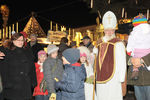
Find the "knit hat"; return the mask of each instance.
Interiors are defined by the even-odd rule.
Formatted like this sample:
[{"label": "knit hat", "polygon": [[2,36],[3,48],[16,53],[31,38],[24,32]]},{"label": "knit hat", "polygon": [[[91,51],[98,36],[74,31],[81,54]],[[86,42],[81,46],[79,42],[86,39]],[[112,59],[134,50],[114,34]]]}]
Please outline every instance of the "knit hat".
[{"label": "knit hat", "polygon": [[53,52],[58,50],[60,48],[56,46],[57,45],[51,44],[47,46],[47,53],[50,54]]},{"label": "knit hat", "polygon": [[62,54],[64,58],[65,56],[65,58],[68,62],[72,64],[77,62],[78,61],[80,57],[80,53],[79,49],[74,48],[71,48],[67,49],[65,51],[64,50]]},{"label": "knit hat", "polygon": [[134,17],[134,18],[132,22],[132,23],[134,27],[140,24],[147,23],[147,18],[142,14],[137,15],[139,16]]},{"label": "knit hat", "polygon": [[28,37],[27,33],[22,31],[22,32],[19,33],[23,34],[24,38],[27,38]]},{"label": "knit hat", "polygon": [[84,36],[83,39],[80,40],[89,39],[91,38],[88,36]]},{"label": "knit hat", "polygon": [[38,57],[41,55],[46,55],[46,52],[44,50],[40,50],[38,53]]},{"label": "knit hat", "polygon": [[80,50],[80,56],[84,56],[88,58],[89,60],[90,52],[88,48],[84,46],[81,46],[77,48]]}]

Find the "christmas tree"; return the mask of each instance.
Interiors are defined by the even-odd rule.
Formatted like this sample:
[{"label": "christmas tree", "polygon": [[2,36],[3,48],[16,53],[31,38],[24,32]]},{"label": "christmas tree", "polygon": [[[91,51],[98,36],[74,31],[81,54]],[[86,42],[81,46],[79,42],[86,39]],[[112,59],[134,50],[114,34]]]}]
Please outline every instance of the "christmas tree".
[{"label": "christmas tree", "polygon": [[34,16],[31,16],[31,17],[27,23],[23,31],[27,33],[29,37],[30,34],[35,34],[39,37],[46,37],[46,35],[42,28]]}]

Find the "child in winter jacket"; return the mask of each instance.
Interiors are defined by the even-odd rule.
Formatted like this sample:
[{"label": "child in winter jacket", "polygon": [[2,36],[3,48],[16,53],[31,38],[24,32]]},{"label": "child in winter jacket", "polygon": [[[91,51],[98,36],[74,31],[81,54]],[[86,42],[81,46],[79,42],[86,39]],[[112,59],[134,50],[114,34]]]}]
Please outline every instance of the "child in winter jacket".
[{"label": "child in winter jacket", "polygon": [[56,78],[60,80],[62,79],[63,71],[63,65],[61,60],[57,58],[59,57],[57,57],[58,55],[58,49],[59,49],[56,45],[50,44],[52,45],[48,45],[47,49],[48,57],[45,61],[43,65],[44,73],[44,78],[46,81],[48,93],[50,97],[49,96],[49,100],[55,100],[61,98],[60,91],[56,91],[55,88],[54,83],[54,81],[55,83],[54,78]]},{"label": "child in winter jacket", "polygon": [[43,62],[46,60],[47,56],[46,52],[44,50],[40,50],[38,53],[38,61],[39,62],[35,63],[36,71],[37,81],[37,85],[34,89],[33,97],[34,96],[35,96],[35,100],[48,100],[48,92],[47,89],[44,93],[43,90],[40,89],[40,84],[42,81],[44,77],[43,70]]},{"label": "child in winter jacket", "polygon": [[87,76],[84,84],[85,96],[85,100],[92,100],[93,96],[93,88],[94,74],[92,65],[89,61],[89,60],[91,56],[91,54],[88,48],[84,46],[81,46],[77,48],[80,50],[80,60],[81,64],[84,64],[84,68],[85,66]]},{"label": "child in winter jacket", "polygon": [[59,81],[57,79],[56,84],[56,89],[60,89],[61,90],[62,98],[61,100],[85,100],[84,87],[84,83],[86,76],[86,72],[84,66],[79,63],[78,62],[78,61],[80,57],[80,52],[79,50],[74,48],[69,48],[71,49],[67,49],[62,53],[63,57],[62,56],[64,66],[65,66],[63,77],[63,79]]},{"label": "child in winter jacket", "polygon": [[[128,39],[127,50],[128,55],[136,58],[140,58],[144,56],[145,56],[150,53],[150,38],[149,40],[150,36],[150,26],[147,22],[147,20],[145,16],[141,14],[137,16],[136,16],[132,22],[134,27],[132,32],[130,34]],[[137,80],[138,78],[138,71],[142,68],[144,67],[138,68],[137,68],[133,66],[133,72],[131,78],[132,79]],[[145,68],[145,69],[150,70],[150,67],[148,66],[146,67]]]}]

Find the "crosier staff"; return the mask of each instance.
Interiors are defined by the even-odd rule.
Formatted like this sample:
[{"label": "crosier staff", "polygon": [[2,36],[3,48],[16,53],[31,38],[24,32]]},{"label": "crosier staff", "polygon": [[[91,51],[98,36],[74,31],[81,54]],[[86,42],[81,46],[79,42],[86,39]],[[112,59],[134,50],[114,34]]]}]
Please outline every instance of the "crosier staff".
[{"label": "crosier staff", "polygon": [[93,87],[93,100],[95,100],[95,91],[96,79],[96,62],[97,58],[96,60],[98,51],[97,47],[94,47],[93,52],[95,57],[94,66],[94,74]]}]

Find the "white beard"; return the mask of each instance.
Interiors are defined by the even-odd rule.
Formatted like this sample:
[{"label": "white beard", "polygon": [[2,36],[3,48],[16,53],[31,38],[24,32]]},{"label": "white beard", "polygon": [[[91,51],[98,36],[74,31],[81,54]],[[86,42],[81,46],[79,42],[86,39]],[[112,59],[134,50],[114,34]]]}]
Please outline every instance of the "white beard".
[{"label": "white beard", "polygon": [[110,35],[112,36],[105,36],[102,38],[104,42],[107,42],[112,39],[116,37],[115,34]]}]

